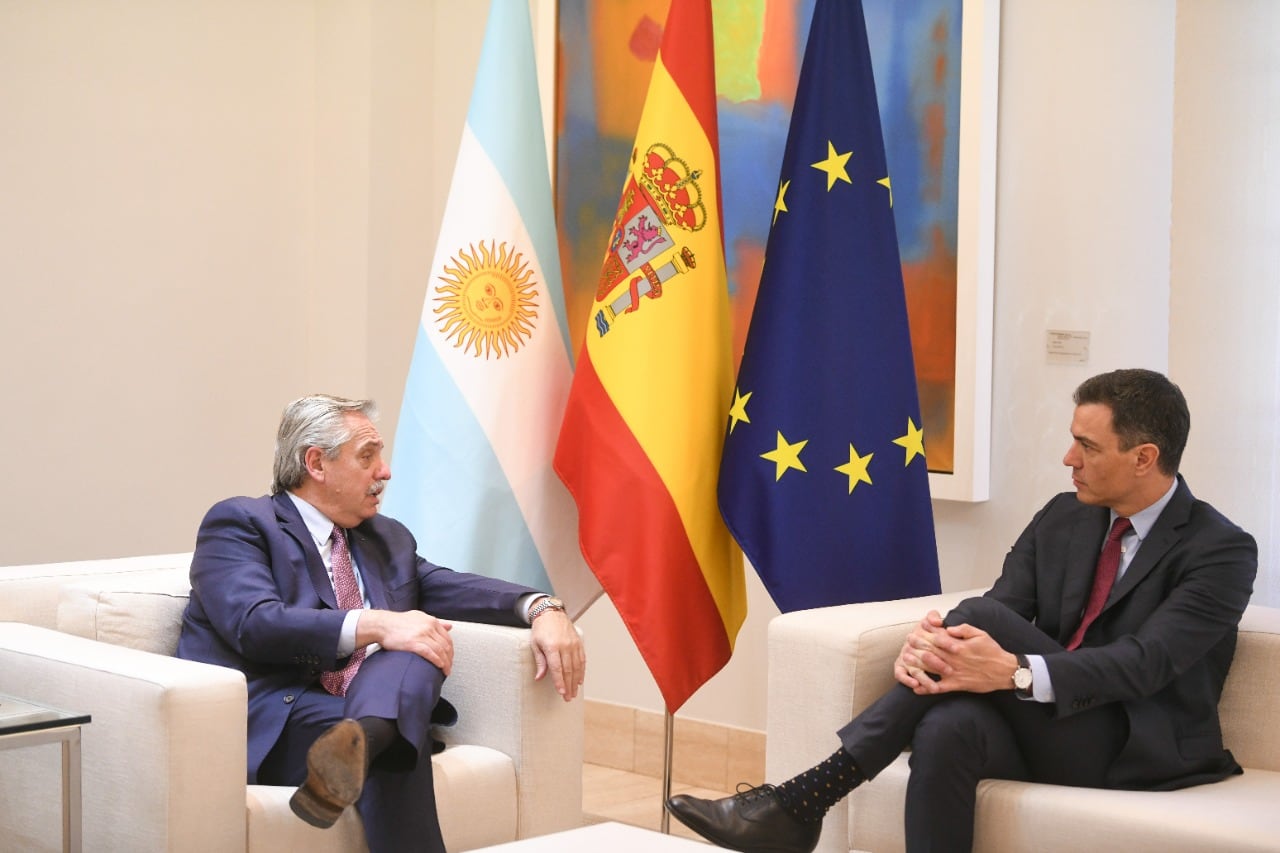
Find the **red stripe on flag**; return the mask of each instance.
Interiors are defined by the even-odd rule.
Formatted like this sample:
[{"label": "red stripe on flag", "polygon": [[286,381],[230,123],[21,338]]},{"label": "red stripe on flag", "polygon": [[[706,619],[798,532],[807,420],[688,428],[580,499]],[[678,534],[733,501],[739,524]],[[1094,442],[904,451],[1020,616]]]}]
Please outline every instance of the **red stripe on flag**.
[{"label": "red stripe on flag", "polygon": [[[590,507],[579,527],[583,555],[620,614],[657,683],[668,709],[673,712],[728,661],[731,651],[723,619],[708,588],[674,503],[650,460],[606,393],[584,346],[577,365],[574,389],[568,404],[553,465],[581,508]],[[636,571],[645,566],[648,575]]]},{"label": "red stripe on flag", "polygon": [[713,147],[718,146],[718,123],[716,109],[715,76],[708,73],[708,56],[714,53],[711,3],[706,0],[695,2],[673,0],[669,11],[658,60],[665,68],[681,92]]}]

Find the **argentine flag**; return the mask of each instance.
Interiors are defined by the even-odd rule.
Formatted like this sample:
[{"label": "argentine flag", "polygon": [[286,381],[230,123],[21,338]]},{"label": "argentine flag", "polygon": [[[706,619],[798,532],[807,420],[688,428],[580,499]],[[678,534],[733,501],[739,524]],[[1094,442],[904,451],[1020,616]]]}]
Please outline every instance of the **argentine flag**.
[{"label": "argentine flag", "polygon": [[601,591],[578,549],[576,506],[552,468],[552,458],[571,381],[572,369],[528,0],[493,0],[471,101],[429,279],[394,443],[392,472],[382,512],[406,524],[417,538],[420,554],[438,565],[510,580],[557,594],[576,618]]}]

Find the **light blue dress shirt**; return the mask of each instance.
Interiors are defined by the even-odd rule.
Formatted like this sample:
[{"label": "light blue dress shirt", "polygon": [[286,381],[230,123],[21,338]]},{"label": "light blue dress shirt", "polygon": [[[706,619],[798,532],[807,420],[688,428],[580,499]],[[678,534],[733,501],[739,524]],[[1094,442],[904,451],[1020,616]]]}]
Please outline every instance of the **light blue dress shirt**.
[{"label": "light blue dress shirt", "polygon": [[[1177,483],[1176,477],[1174,482],[1163,496],[1153,504],[1129,517],[1132,527],[1121,539],[1121,559],[1116,578],[1117,583],[1124,575],[1141,545],[1176,491]],[[1041,655],[1026,655],[1027,659],[1033,674],[1032,689],[1032,700],[1040,702],[1051,703],[1055,700],[1055,696],[1049,673]],[[1114,523],[1117,514],[1113,509],[1110,514],[1110,523]]]}]

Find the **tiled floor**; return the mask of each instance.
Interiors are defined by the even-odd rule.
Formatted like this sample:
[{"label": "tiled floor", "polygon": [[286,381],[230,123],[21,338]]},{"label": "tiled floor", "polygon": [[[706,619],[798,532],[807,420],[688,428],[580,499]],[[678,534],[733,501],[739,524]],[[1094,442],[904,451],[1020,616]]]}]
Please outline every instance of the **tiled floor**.
[{"label": "tiled floor", "polygon": [[[615,821],[657,831],[661,829],[662,809],[662,779],[598,765],[585,764],[583,771],[583,793],[584,821],[588,823]],[[672,782],[671,794],[688,793],[701,797],[716,798],[727,796],[726,792],[716,791]],[[702,840],[673,818],[669,822],[669,834]]]}]

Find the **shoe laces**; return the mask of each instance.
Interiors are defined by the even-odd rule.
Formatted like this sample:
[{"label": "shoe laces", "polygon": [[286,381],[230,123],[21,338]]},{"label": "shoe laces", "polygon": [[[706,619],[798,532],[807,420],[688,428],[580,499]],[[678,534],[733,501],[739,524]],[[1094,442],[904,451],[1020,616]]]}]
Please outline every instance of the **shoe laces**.
[{"label": "shoe laces", "polygon": [[788,796],[778,787],[772,784],[763,784],[756,787],[748,783],[742,782],[737,784],[737,791],[733,797],[744,804],[764,798],[775,798],[785,807],[790,805]]}]

